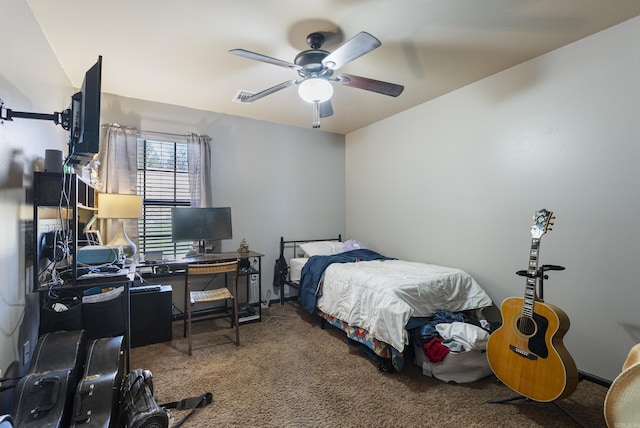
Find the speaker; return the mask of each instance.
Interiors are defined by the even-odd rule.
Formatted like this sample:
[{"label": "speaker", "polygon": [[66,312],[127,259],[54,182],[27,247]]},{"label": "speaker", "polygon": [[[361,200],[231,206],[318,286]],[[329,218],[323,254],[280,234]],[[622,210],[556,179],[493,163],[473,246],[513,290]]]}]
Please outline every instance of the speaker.
[{"label": "speaker", "polygon": [[46,172],[61,173],[63,172],[63,161],[62,157],[63,153],[59,150],[53,150],[47,149],[45,152],[45,163],[44,167]]},{"label": "speaker", "polygon": [[140,286],[131,288],[130,299],[130,333],[131,347],[138,347],[172,340],[172,288],[169,284],[160,286]]}]

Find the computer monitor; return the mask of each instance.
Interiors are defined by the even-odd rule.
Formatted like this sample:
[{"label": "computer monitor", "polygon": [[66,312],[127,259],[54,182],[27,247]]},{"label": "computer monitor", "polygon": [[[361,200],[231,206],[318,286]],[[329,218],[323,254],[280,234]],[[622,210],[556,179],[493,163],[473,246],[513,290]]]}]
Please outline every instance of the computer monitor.
[{"label": "computer monitor", "polygon": [[231,207],[208,207],[204,208],[188,207],[175,207],[171,209],[171,232],[173,241],[198,241],[202,253],[204,241],[210,241],[232,239],[232,232]]}]

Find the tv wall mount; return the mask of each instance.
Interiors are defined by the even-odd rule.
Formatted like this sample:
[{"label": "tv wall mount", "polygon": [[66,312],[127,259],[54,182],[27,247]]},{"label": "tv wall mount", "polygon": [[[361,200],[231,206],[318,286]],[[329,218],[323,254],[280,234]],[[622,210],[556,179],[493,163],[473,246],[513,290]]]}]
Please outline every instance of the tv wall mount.
[{"label": "tv wall mount", "polygon": [[55,112],[52,114],[37,113],[16,111],[4,107],[4,101],[0,98],[0,123],[4,123],[4,121],[13,121],[13,118],[19,118],[43,120],[53,121],[57,125],[61,125],[63,129],[68,130],[71,128],[71,109],[66,109],[61,112]]}]

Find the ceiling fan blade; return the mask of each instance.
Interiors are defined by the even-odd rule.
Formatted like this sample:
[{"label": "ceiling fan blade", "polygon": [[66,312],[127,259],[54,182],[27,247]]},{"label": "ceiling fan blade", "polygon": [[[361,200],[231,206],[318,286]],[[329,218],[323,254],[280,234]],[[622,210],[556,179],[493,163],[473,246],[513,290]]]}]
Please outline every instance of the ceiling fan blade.
[{"label": "ceiling fan blade", "polygon": [[323,59],[322,64],[330,69],[335,70],[341,67],[367,53],[381,46],[381,42],[376,38],[367,32],[360,32],[357,35],[350,39]]},{"label": "ceiling fan blade", "polygon": [[396,84],[358,76],[349,74],[342,74],[336,77],[336,81],[346,86],[362,89],[390,96],[397,97],[403,92],[404,86]]},{"label": "ceiling fan blade", "polygon": [[324,102],[320,103],[319,104],[319,116],[320,118],[324,118],[332,116],[334,114],[331,101],[330,99]]},{"label": "ceiling fan blade", "polygon": [[243,49],[233,49],[228,51],[229,53],[246,58],[250,59],[264,62],[283,67],[287,68],[296,69],[300,69],[301,67],[293,63],[275,58],[253,52]]},{"label": "ceiling fan blade", "polygon": [[292,85],[296,84],[296,80],[289,80],[291,81],[286,81],[267,89],[252,95],[243,99],[241,103],[250,103],[278,91],[286,88]]}]

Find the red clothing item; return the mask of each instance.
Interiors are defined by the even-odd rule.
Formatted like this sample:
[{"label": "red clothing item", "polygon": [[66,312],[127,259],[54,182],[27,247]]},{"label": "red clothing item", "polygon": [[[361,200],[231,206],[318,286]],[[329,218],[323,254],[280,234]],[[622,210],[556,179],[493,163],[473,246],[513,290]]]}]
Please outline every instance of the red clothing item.
[{"label": "red clothing item", "polygon": [[424,353],[429,360],[433,363],[437,363],[442,361],[447,355],[451,350],[442,344],[442,338],[437,336],[422,344]]}]

